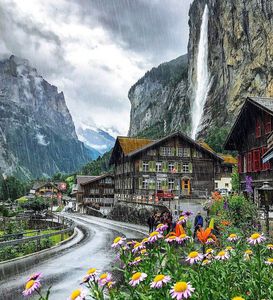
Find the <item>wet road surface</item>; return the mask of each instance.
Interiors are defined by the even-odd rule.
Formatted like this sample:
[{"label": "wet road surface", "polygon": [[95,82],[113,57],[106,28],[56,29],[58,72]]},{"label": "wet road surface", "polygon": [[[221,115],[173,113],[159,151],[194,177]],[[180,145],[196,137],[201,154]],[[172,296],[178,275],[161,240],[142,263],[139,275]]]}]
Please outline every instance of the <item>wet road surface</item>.
[{"label": "wet road surface", "polygon": [[17,300],[24,299],[21,293],[26,278],[31,274],[37,272],[43,272],[43,278],[42,282],[45,289],[52,284],[51,294],[53,299],[67,299],[71,291],[79,286],[81,280],[89,268],[94,267],[100,271],[111,270],[111,264],[115,257],[115,253],[111,248],[111,244],[114,238],[118,235],[123,235],[130,239],[134,239],[143,238],[148,229],[144,226],[140,226],[104,219],[78,214],[64,215],[70,217],[79,225],[85,229],[87,235],[85,239],[70,248],[57,252],[47,259],[39,262],[33,266],[29,266],[28,270],[10,278],[4,282],[0,282],[0,299],[11,300]]}]

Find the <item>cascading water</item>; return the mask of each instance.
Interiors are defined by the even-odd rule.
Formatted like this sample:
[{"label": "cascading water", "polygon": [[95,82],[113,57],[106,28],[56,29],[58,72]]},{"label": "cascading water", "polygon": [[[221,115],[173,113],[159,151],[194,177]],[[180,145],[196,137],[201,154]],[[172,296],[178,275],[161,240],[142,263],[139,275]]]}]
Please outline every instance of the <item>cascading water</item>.
[{"label": "cascading water", "polygon": [[192,133],[191,135],[194,140],[198,130],[199,123],[200,123],[203,112],[204,105],[210,88],[210,77],[208,67],[208,28],[209,10],[206,4],[203,14],[202,18],[202,22],[200,32],[200,36],[198,48],[197,65],[197,76],[196,93],[192,109]]}]

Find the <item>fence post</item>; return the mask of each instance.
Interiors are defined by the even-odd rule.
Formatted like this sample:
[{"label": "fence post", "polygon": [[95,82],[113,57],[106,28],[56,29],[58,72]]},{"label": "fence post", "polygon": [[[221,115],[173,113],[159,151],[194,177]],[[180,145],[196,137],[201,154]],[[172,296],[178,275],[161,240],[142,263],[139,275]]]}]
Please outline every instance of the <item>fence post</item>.
[{"label": "fence post", "polygon": [[[41,248],[40,238],[37,239],[36,248],[38,252]],[[37,231],[37,236],[40,235],[40,230]]]},{"label": "fence post", "polygon": [[[62,221],[62,230],[64,230],[65,219],[63,216]],[[62,231],[61,236],[61,241],[65,240],[64,239],[64,235]]]}]

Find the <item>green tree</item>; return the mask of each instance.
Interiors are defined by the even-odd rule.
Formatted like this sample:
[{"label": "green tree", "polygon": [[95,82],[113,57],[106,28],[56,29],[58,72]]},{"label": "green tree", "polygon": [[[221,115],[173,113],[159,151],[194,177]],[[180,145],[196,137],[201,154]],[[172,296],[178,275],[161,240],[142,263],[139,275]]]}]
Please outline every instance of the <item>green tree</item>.
[{"label": "green tree", "polygon": [[239,191],[240,187],[240,181],[239,177],[238,168],[236,167],[234,167],[232,176],[231,180],[232,188],[234,191]]},{"label": "green tree", "polygon": [[223,127],[219,127],[215,126],[216,127],[213,127],[209,130],[206,138],[205,141],[213,150],[219,153],[224,153],[227,152],[223,149],[223,145],[227,137],[229,131],[228,129]]},{"label": "green tree", "polygon": [[40,197],[39,197],[32,199],[22,204],[21,207],[28,210],[32,210],[36,212],[39,212],[43,210],[48,209],[49,205],[49,202],[47,200]]},{"label": "green tree", "polygon": [[24,195],[25,195],[29,188],[29,184],[21,181],[15,177],[13,176],[9,176],[7,177],[2,179],[1,182],[0,186],[1,190],[0,194],[0,198],[5,201],[9,199],[13,201],[18,198]]}]

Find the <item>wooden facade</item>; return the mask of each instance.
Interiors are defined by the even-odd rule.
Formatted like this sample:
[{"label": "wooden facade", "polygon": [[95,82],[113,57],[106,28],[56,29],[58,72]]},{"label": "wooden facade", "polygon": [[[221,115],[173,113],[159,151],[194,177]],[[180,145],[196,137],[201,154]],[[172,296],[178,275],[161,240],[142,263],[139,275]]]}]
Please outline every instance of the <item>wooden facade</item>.
[{"label": "wooden facade", "polygon": [[268,142],[268,138],[273,130],[273,98],[250,97],[246,99],[237,118],[225,143],[225,150],[234,150],[238,151],[238,170],[240,178],[241,191],[245,190],[246,186],[246,176],[251,176],[253,182],[253,186],[256,194],[258,188],[262,186],[263,182],[268,181],[273,185],[273,179],[272,162],[268,161],[263,164],[262,157],[267,152]]},{"label": "wooden facade", "polygon": [[[80,187],[78,189],[78,202],[82,212],[85,212],[85,208],[89,206],[89,207],[93,207],[98,209],[102,206],[113,206],[114,202],[114,176],[110,174],[105,174],[100,176],[92,176],[92,178],[84,180],[80,183],[79,182]],[[80,189],[80,194],[79,192]]]},{"label": "wooden facade", "polygon": [[134,201],[155,199],[159,191],[171,192],[175,196],[182,196],[203,197],[210,194],[214,189],[214,184],[216,168],[223,161],[221,157],[201,145],[185,135],[178,132],[156,141],[126,137],[118,137],[114,146],[110,160],[110,164],[114,165],[115,187],[115,198],[122,200]]}]

